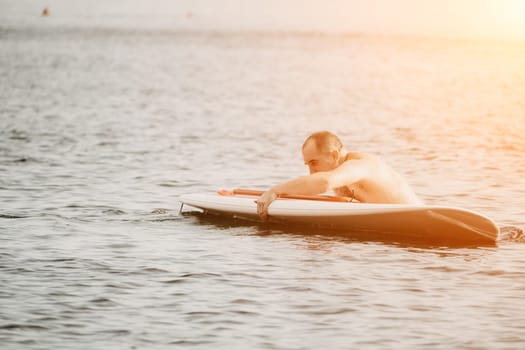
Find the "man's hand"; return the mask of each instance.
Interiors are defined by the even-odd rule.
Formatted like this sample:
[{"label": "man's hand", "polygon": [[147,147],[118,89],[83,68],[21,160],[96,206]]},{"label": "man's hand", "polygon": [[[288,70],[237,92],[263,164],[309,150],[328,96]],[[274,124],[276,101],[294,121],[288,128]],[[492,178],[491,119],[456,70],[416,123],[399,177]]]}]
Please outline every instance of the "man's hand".
[{"label": "man's hand", "polygon": [[262,194],[260,198],[256,201],[257,205],[257,212],[260,217],[264,220],[268,220],[268,209],[269,205],[279,196],[271,189]]}]

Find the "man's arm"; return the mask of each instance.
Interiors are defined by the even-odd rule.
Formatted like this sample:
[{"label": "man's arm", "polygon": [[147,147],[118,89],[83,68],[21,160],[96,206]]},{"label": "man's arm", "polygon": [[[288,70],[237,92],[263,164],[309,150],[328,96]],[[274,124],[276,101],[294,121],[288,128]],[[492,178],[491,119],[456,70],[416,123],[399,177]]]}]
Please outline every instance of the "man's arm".
[{"label": "man's arm", "polygon": [[320,194],[339,187],[350,185],[363,179],[367,176],[370,162],[364,159],[346,161],[337,168],[331,171],[324,172],[320,172],[307,176],[303,176],[287,182],[276,185],[264,193],[257,201],[257,210],[259,215],[265,220],[269,217],[267,211],[270,204],[281,194],[314,195]]}]

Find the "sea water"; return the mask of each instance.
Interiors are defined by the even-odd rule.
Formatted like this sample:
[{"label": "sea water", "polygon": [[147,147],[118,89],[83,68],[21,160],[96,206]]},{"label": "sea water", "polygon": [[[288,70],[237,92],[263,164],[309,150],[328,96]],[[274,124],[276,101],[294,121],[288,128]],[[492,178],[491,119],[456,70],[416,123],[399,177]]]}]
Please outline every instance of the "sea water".
[{"label": "sea water", "polygon": [[[205,349],[492,348],[523,348],[525,344],[525,247],[523,238],[525,181],[525,45],[517,43],[411,38],[364,35],[203,31],[143,27],[16,23],[0,26],[0,339],[2,349],[125,349],[200,348]],[[454,247],[410,244],[388,240],[330,236],[206,219],[179,208],[178,195],[236,187],[264,189],[279,182],[307,173],[299,148],[308,133],[325,129],[338,133],[349,151],[369,152],[382,157],[405,177],[427,204],[457,206],[477,211],[493,218],[504,231],[498,245],[485,247]]]}]

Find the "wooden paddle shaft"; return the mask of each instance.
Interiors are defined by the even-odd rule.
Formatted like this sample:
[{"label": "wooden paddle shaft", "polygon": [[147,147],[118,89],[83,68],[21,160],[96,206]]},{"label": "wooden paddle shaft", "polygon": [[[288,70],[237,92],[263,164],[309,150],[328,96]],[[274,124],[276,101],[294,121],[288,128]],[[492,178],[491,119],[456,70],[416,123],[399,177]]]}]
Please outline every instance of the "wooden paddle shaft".
[{"label": "wooden paddle shaft", "polygon": [[[319,201],[340,202],[352,202],[353,198],[341,196],[317,195],[299,195],[283,194],[279,194],[278,198],[292,199],[313,200]],[[249,189],[235,189],[232,191],[219,191],[219,194],[224,195],[240,195],[257,196],[261,196],[264,192],[264,191]]]}]

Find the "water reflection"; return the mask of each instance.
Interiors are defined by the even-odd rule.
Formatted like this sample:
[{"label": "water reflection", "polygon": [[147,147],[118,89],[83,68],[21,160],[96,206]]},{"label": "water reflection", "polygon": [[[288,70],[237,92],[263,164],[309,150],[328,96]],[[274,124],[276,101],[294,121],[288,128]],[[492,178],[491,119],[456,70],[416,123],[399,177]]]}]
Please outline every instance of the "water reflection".
[{"label": "water reflection", "polygon": [[374,231],[353,231],[328,229],[305,226],[300,226],[258,222],[207,214],[197,211],[185,211],[181,213],[184,217],[190,217],[196,220],[193,224],[212,226],[217,229],[224,230],[228,230],[238,228],[244,228],[241,235],[257,235],[262,237],[271,236],[283,236],[294,238],[299,238],[311,244],[310,247],[324,247],[334,242],[343,243],[378,243],[402,248],[411,247],[416,247],[428,249],[443,248],[462,248],[495,247],[498,243],[482,242],[445,242],[437,240],[431,240],[423,238],[417,239],[410,237],[394,237],[385,233]]}]

